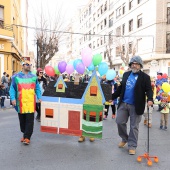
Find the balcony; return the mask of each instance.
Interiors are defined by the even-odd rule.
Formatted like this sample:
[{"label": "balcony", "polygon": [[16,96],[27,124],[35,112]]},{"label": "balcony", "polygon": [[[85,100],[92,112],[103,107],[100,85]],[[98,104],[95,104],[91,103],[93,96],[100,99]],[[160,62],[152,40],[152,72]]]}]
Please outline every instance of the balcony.
[{"label": "balcony", "polygon": [[4,22],[2,21],[0,21],[0,39],[4,39],[12,41],[14,39],[13,36],[13,26],[12,25],[4,24]]}]

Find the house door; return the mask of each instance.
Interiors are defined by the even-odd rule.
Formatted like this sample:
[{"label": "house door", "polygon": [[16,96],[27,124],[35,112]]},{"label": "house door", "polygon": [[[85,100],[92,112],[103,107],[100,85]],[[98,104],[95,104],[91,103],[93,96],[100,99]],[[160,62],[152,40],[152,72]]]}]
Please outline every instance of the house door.
[{"label": "house door", "polygon": [[69,111],[68,115],[69,113],[68,117],[69,115],[68,124],[68,129],[73,130],[80,130],[80,112],[76,111]]}]

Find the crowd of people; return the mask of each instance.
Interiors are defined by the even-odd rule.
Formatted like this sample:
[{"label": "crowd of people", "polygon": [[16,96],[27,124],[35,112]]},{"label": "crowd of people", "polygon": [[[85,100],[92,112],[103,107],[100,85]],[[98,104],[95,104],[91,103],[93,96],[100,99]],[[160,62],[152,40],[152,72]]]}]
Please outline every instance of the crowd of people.
[{"label": "crowd of people", "polygon": [[[159,105],[159,110],[161,114],[160,121],[160,130],[168,130],[168,115],[170,106],[169,99],[169,94],[162,91],[161,87],[156,78],[152,78],[142,71],[143,63],[142,59],[138,56],[134,56],[129,62],[129,66],[130,70],[126,71],[121,79],[117,76],[112,80],[107,81],[106,76],[101,77],[100,80],[101,83],[109,84],[112,88],[112,99],[104,103],[105,107],[104,115],[103,119],[106,120],[108,116],[109,109],[110,105],[112,109],[112,119],[116,119],[118,129],[118,133],[121,139],[122,139],[118,146],[119,148],[123,148],[128,143],[129,153],[130,155],[134,155],[136,151],[138,139],[139,128],[139,124],[141,121],[143,114],[144,118],[144,125],[147,125],[150,129],[152,126],[152,114],[154,107],[154,103]],[[15,108],[18,113],[20,124],[20,128],[23,135],[21,142],[28,144],[30,143],[30,139],[33,132],[34,116],[34,112],[37,111],[36,119],[39,123],[41,119],[41,96],[50,81],[56,81],[60,75],[55,75],[54,77],[50,77],[43,72],[43,69],[39,68],[38,67],[36,75],[30,73],[31,65],[29,61],[25,61],[22,65],[22,72],[17,73],[13,72],[13,76],[9,80],[9,76],[5,71],[1,79],[0,90],[1,108],[5,108],[4,104],[5,98],[9,98],[10,93],[10,97],[11,103]],[[27,109],[22,108],[21,100],[16,96],[21,95],[23,87],[17,88],[17,86],[22,79],[27,82],[31,84],[32,89],[35,93],[37,97],[35,103],[36,107],[34,109],[34,103],[31,103]],[[80,83],[86,83],[90,80],[90,76],[87,74],[83,76],[79,75],[72,75],[62,74],[64,81],[69,82],[74,82],[75,79],[78,78]],[[130,116],[130,133],[127,132],[127,123]],[[84,142],[85,137],[80,135],[79,142]],[[27,101],[25,101],[24,105],[27,105]],[[94,139],[90,139],[90,141],[94,142]],[[148,118],[148,113],[149,115],[149,121]]]}]

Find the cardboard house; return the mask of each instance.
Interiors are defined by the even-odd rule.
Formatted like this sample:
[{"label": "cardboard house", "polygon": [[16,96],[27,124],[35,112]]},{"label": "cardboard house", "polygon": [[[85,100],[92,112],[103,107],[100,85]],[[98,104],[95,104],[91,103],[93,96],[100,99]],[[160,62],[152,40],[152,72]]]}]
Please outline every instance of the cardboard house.
[{"label": "cardboard house", "polygon": [[64,82],[62,76],[58,78],[57,82],[50,82],[43,94],[42,98],[41,109],[41,131],[43,132],[59,134],[78,136],[85,136],[97,138],[102,138],[102,132],[103,110],[105,101],[111,99],[111,86],[106,84],[100,84],[100,83],[95,71],[94,71],[90,80],[88,84],[84,83],[74,84],[74,82]]}]

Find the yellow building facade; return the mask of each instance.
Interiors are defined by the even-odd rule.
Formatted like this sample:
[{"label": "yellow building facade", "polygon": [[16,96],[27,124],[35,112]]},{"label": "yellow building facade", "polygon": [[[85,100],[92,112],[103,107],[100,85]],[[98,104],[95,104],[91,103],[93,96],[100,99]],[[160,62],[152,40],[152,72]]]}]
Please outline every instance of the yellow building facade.
[{"label": "yellow building facade", "polygon": [[14,26],[13,24],[20,25],[22,25],[21,10],[21,0],[0,0],[0,76],[2,76],[3,72],[7,72],[10,76],[12,75],[12,71],[16,71],[17,72],[21,71],[21,65],[22,57],[24,53],[24,43],[23,28]]}]

